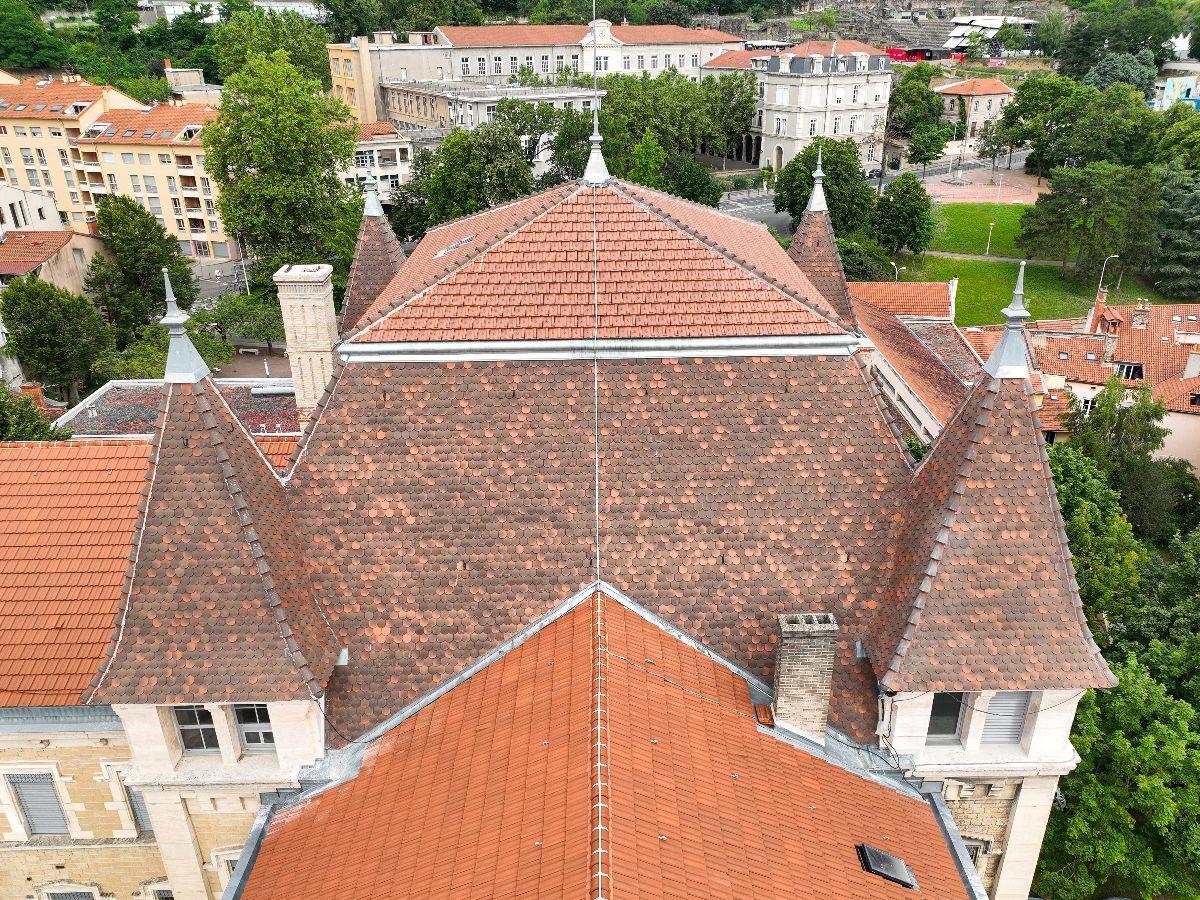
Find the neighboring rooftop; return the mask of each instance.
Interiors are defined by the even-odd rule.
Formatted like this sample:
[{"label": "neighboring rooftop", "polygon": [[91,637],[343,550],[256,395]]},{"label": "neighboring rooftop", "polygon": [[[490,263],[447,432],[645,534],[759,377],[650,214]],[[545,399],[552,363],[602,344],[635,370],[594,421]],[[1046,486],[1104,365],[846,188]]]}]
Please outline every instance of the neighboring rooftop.
[{"label": "neighboring rooftop", "polygon": [[54,231],[6,231],[0,241],[0,276],[22,276],[36,269],[69,244],[74,234],[68,229]]},{"label": "neighboring rooftop", "polygon": [[187,103],[183,104],[160,104],[139,109],[116,109],[105,113],[79,137],[79,142],[86,144],[117,144],[142,145],[191,144],[198,148],[202,146],[200,135],[203,127],[217,117],[217,110],[206,104]]},{"label": "neighboring rooftop", "polygon": [[933,88],[937,93],[958,96],[987,96],[1014,93],[1014,89],[997,78],[981,78],[979,79],[969,79]]},{"label": "neighboring rooftop", "polygon": [[[599,879],[605,896],[643,899],[697,896],[698,884],[707,898],[908,898],[913,891],[866,871],[857,854],[860,844],[884,848],[910,868],[924,898],[965,898],[969,895],[931,804],[906,785],[839,762],[813,744],[757,722],[754,703],[770,702],[764,686],[649,619],[646,613],[598,591],[540,628],[528,629],[496,659],[386,727],[367,745],[338,750],[321,768],[358,772],[333,786],[285,800],[269,823],[240,900],[311,896],[334,900],[358,898],[365,883],[378,895],[430,898],[584,897]],[[607,777],[599,784],[593,775],[598,751]]]},{"label": "neighboring rooftop", "polygon": [[[491,25],[487,26],[440,26],[436,28],[452,46],[462,47],[572,45],[580,43],[590,34],[590,25]],[[734,35],[710,29],[695,29],[672,25],[635,26],[631,25],[611,25],[611,34],[620,43],[631,44],[743,43],[743,39]]]},{"label": "neighboring rooftop", "polygon": [[37,81],[28,78],[15,84],[0,83],[0,119],[75,119],[107,92],[111,92],[131,103],[137,102],[111,87],[95,85],[83,80],[64,81],[56,78]]}]

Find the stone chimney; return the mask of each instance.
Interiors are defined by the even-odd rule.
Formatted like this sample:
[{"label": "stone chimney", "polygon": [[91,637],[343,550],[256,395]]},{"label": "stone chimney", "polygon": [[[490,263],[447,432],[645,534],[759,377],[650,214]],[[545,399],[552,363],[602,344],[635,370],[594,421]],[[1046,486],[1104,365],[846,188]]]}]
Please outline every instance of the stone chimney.
[{"label": "stone chimney", "polygon": [[1146,300],[1139,298],[1139,302],[1132,312],[1131,323],[1133,328],[1144,329],[1148,326],[1149,304]]},{"label": "stone chimney", "polygon": [[824,744],[832,675],[839,627],[832,613],[788,613],[779,615],[780,633],[774,680],[775,721]]},{"label": "stone chimney", "polygon": [[331,278],[332,266],[324,264],[285,265],[272,276],[277,286],[298,410],[303,418],[311,413],[322,395],[334,370],[334,349],[338,336]]}]

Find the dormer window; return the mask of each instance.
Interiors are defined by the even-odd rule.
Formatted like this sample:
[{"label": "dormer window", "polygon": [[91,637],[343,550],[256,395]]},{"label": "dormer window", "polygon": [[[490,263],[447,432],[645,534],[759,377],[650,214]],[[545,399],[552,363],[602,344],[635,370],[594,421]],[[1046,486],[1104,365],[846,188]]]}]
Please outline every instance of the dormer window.
[{"label": "dormer window", "polygon": [[219,747],[216,730],[211,711],[200,705],[187,705],[174,707],[174,714],[181,746],[186,753],[218,751]]},{"label": "dormer window", "polygon": [[959,742],[966,703],[966,695],[961,692],[939,692],[934,694],[927,734],[930,743],[950,744]]},{"label": "dormer window", "polygon": [[1120,378],[1126,380],[1141,380],[1143,377],[1143,367],[1141,363],[1125,362],[1117,362],[1117,373]]},{"label": "dormer window", "polygon": [[1060,351],[1058,355],[1060,360],[1069,360],[1069,353],[1065,351]]},{"label": "dormer window", "polygon": [[273,731],[266,704],[241,704],[234,707],[237,728],[242,748],[248,751],[262,751],[274,749]]}]

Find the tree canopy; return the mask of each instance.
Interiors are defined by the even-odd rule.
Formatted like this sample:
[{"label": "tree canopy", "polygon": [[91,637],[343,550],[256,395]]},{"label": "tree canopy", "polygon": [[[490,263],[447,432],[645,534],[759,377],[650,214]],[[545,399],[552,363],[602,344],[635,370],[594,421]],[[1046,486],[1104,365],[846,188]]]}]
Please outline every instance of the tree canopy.
[{"label": "tree canopy", "polygon": [[802,216],[812,190],[812,179],[816,166],[819,146],[823,154],[824,189],[834,230],[840,236],[848,236],[865,230],[871,225],[875,194],[861,173],[857,144],[851,139],[836,140],[821,138],[806,147],[778,173],[774,203],[776,210],[789,212],[795,222]]},{"label": "tree canopy", "polygon": [[1131,85],[1141,90],[1147,98],[1153,97],[1158,70],[1154,62],[1153,54],[1148,50],[1142,50],[1135,55],[1128,53],[1108,53],[1089,69],[1082,80],[1083,84],[1095,87],[1102,91],[1106,90],[1119,82]]},{"label": "tree canopy", "polygon": [[1191,299],[1200,296],[1200,172],[1185,168],[1176,160],[1158,170],[1161,183],[1162,210],[1159,225],[1160,247],[1152,262],[1152,274],[1160,291],[1168,296]]},{"label": "tree canopy", "polygon": [[320,81],[325,89],[332,83],[326,46],[330,36],[320,25],[292,10],[274,11],[255,7],[249,10],[235,12],[228,21],[218,24],[214,30],[214,51],[222,80],[227,80],[245,67],[249,53],[268,54],[278,50],[286,51],[290,62],[304,76]]},{"label": "tree canopy", "polygon": [[68,48],[63,39],[52,30],[47,30],[34,10],[22,0],[0,0],[0,68],[60,68],[67,62]]},{"label": "tree canopy", "polygon": [[891,183],[878,200],[875,211],[873,235],[885,250],[892,254],[905,250],[912,253],[919,253],[927,247],[932,240],[934,229],[931,199],[915,173],[908,172],[901,175]]},{"label": "tree canopy", "polygon": [[6,385],[0,382],[0,441],[35,441],[62,440],[70,437],[70,430],[57,428],[31,398],[10,390]]}]

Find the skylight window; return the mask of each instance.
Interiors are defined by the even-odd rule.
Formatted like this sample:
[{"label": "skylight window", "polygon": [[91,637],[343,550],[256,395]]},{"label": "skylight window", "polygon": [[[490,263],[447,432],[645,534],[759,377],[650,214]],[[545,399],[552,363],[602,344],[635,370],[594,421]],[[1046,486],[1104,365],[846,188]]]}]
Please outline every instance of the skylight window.
[{"label": "skylight window", "polygon": [[110,137],[115,136],[117,132],[116,128],[110,128],[104,132],[104,137]]},{"label": "skylight window", "polygon": [[1060,360],[1069,360],[1069,353],[1065,351],[1060,351],[1058,355]]},{"label": "skylight window", "polygon": [[33,107],[32,112],[38,112],[43,111],[46,107],[46,103],[38,103]]},{"label": "skylight window", "polygon": [[131,137],[136,133],[136,129],[128,129],[122,132],[122,137]]},{"label": "skylight window", "polygon": [[164,130],[161,134],[162,139],[169,139],[172,135],[172,131]]},{"label": "skylight window", "polygon": [[472,234],[456,241],[434,254],[434,258],[440,258],[474,241],[477,235]]},{"label": "skylight window", "polygon": [[27,104],[18,104],[14,109],[14,111],[21,111],[26,109],[27,108]]},{"label": "skylight window", "polygon": [[866,871],[910,889],[916,889],[917,885],[913,872],[902,859],[891,854],[868,845],[863,844],[856,847],[862,867]]},{"label": "skylight window", "polygon": [[50,110],[52,112],[60,112],[63,108],[63,104],[59,103],[51,105]]},{"label": "skylight window", "polygon": [[1088,352],[1084,355],[1088,361],[1097,361],[1097,354],[1094,352]]},{"label": "skylight window", "polygon": [[143,138],[153,138],[157,133],[153,130],[145,130],[142,135]]}]

